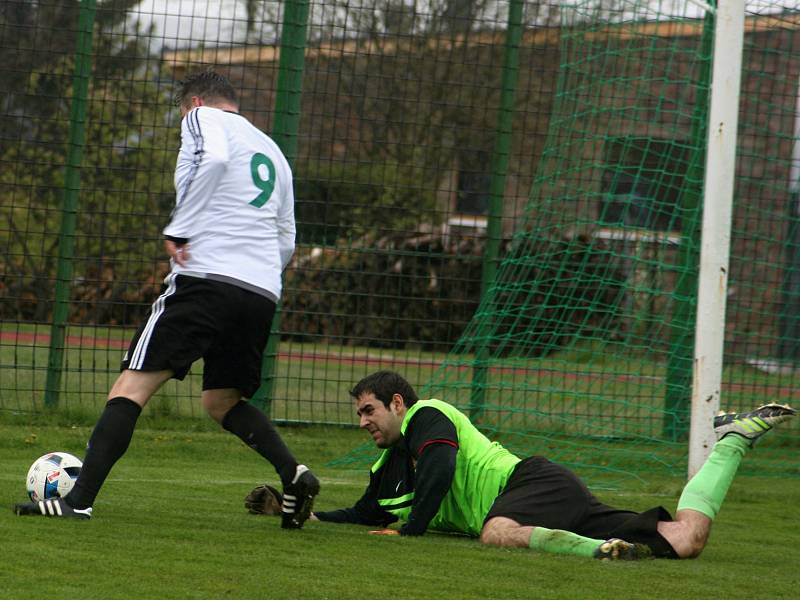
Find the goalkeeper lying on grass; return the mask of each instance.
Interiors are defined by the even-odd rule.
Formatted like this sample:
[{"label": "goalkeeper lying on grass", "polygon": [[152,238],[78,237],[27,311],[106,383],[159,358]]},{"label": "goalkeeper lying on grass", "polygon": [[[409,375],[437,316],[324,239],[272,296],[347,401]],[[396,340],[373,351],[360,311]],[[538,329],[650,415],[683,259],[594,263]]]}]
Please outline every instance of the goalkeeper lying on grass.
[{"label": "goalkeeper lying on grass", "polygon": [[[366,493],[350,508],[315,513],[311,519],[385,527],[399,520],[406,521],[400,528],[373,532],[391,535],[423,535],[428,529],[468,534],[479,538],[482,543],[604,559],[697,558],[707,543],[710,528],[743,457],[756,440],[775,425],[797,414],[793,408],[776,404],[765,405],[749,413],[720,415],[713,422],[718,441],[703,467],[683,489],[674,520],[662,506],[640,513],[613,508],[598,501],[574,473],[540,456],[520,459],[495,442],[488,440],[460,411],[440,400],[419,400],[411,385],[395,372],[382,371],[364,378],[350,393],[355,399],[361,427],[367,430],[383,453],[372,468]],[[246,503],[251,512],[261,512],[273,500],[273,511],[281,504],[278,493],[262,485],[249,495]]]}]

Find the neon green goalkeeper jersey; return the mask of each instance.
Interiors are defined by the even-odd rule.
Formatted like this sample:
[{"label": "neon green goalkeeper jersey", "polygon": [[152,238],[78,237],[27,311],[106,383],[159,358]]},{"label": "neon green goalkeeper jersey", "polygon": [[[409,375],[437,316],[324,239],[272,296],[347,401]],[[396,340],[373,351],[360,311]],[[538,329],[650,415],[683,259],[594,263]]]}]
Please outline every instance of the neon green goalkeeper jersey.
[{"label": "neon green goalkeeper jersey", "polygon": [[[506,484],[514,468],[521,460],[496,442],[492,442],[477,429],[464,414],[454,407],[440,400],[433,399],[416,402],[408,411],[401,426],[401,432],[405,436],[414,416],[422,409],[433,408],[444,414],[455,425],[458,446],[455,471],[450,488],[428,526],[429,529],[464,533],[475,536],[480,535],[484,520],[495,500]],[[401,496],[378,493],[378,502],[383,509],[406,521],[413,507],[413,491],[405,487]],[[390,464],[400,459],[396,447],[385,450],[371,470],[376,476],[379,471],[394,470]]]}]

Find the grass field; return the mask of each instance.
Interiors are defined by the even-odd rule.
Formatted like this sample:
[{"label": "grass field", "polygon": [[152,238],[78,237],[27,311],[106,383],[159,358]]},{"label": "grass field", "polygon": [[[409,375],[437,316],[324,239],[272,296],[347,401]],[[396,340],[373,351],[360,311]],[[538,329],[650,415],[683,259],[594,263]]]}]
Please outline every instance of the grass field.
[{"label": "grass field", "polygon": [[[50,450],[65,450],[80,456],[90,429],[82,425],[51,427],[0,414],[0,498],[6,506],[0,513],[0,599],[13,600],[39,596],[69,599],[230,598],[484,598],[795,598],[800,581],[795,565],[800,561],[800,525],[795,512],[800,504],[800,479],[738,477],[714,526],[711,542],[703,556],[696,561],[649,561],[638,563],[601,563],[591,560],[485,547],[468,538],[434,534],[415,539],[370,536],[363,527],[309,522],[302,531],[283,531],[276,518],[247,515],[242,500],[254,484],[277,479],[266,464],[231,435],[216,431],[209,422],[193,431],[143,420],[126,455],[115,468],[95,506],[95,516],[89,523],[15,517],[10,504],[24,499],[24,477],[31,460]],[[324,510],[351,504],[365,488],[367,472],[328,467],[327,463],[366,439],[363,432],[336,428],[284,428],[282,432],[291,448],[321,476],[323,489],[316,506]],[[660,504],[673,511],[683,482],[676,478],[648,479],[629,489],[598,493],[605,502],[637,510]]]}]

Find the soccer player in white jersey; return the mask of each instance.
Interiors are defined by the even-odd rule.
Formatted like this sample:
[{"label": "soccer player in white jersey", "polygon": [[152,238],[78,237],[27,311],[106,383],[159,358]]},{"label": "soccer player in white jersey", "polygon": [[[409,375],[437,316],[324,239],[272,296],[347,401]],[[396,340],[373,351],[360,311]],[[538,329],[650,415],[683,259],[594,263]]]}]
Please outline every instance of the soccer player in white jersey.
[{"label": "soccer player in white jersey", "polygon": [[90,518],[95,498],[114,464],[126,452],[140,412],[155,392],[170,378],[183,379],[195,361],[204,359],[202,405],[211,417],[273,464],[283,483],[282,527],[300,528],[309,515],[320,484],[309,469],[297,462],[266,415],[246,402],[259,387],[261,360],[281,290],[281,274],[293,254],[295,238],[294,200],[291,168],[275,142],[239,114],[236,93],[228,80],[211,70],[192,75],[181,84],[175,100],[181,110],[181,144],[175,173],[176,205],[165,231],[165,248],[171,260],[171,271],[165,280],[166,289],[153,304],[147,320],[136,333],[122,362],[121,373],[108,395],[108,402],[90,437],[82,470],[69,497],[15,505],[16,514],[58,517]]}]

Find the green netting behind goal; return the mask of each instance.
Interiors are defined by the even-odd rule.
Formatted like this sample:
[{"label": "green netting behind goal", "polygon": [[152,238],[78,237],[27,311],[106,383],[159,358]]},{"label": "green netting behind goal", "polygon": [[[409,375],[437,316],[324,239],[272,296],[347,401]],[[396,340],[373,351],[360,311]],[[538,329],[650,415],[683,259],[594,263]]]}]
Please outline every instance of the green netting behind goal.
[{"label": "green netting behind goal", "polygon": [[[274,330],[260,400],[277,423],[356,424],[348,390],[358,379],[382,367],[401,371],[421,392],[456,404],[520,454],[547,454],[596,479],[661,471],[684,474],[694,341],[699,249],[715,21],[704,1],[546,0],[193,0],[6,0],[0,10],[0,280],[0,415],[62,411],[70,421],[91,420],[99,413],[129,339],[144,318],[168,269],[160,238],[175,201],[172,183],[180,115],[170,100],[177,80],[209,66],[228,76],[240,94],[242,114],[275,138],[294,160],[298,250],[285,273],[279,327]],[[769,400],[794,401],[800,380],[800,162],[798,90],[800,79],[800,5],[797,0],[747,2],[722,394],[725,409],[745,409]],[[147,407],[146,417],[202,418],[200,363],[184,382],[170,382]],[[797,474],[798,424],[769,437],[743,467],[752,472]],[[368,463],[376,453],[367,446],[339,460],[342,464]]]},{"label": "green netting behind goal", "polygon": [[[430,380],[421,382],[422,395],[455,402],[486,431],[522,455],[542,454],[577,468],[592,480],[659,472],[685,474],[690,400],[714,17],[702,14],[696,3],[676,3],[620,2],[606,10],[593,1],[562,7],[559,75],[547,141],[522,219],[503,251],[495,279],[463,335]],[[748,7],[739,136],[722,399],[723,408],[744,410],[770,401],[790,401],[796,396],[797,318],[797,110],[800,39],[797,6],[766,6]],[[797,461],[786,460],[786,445],[797,449],[797,425],[774,434],[742,468],[760,474],[800,474]],[[337,463],[367,462],[375,453],[366,445]]]}]

